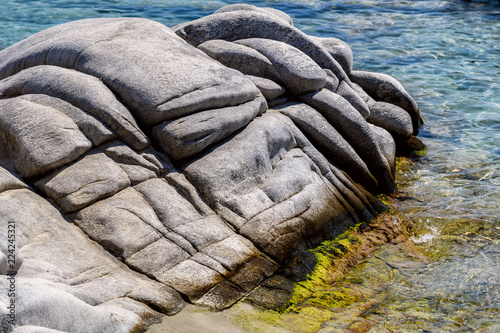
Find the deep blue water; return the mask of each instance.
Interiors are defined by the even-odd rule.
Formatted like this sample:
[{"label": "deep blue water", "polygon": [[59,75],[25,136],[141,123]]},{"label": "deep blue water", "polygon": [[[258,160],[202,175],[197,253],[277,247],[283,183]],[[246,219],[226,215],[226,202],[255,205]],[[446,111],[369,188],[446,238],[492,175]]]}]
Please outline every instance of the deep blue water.
[{"label": "deep blue water", "polygon": [[[497,0],[480,2],[425,0],[350,0],[328,1],[313,0],[293,1],[265,1],[249,0],[245,3],[278,8],[293,17],[295,26],[312,35],[337,37],[347,42],[353,48],[355,68],[380,72],[392,75],[400,81],[419,104],[425,123],[420,136],[429,148],[427,155],[419,160],[410,181],[402,181],[402,188],[417,199],[405,203],[406,212],[422,223],[428,232],[437,234],[453,221],[468,219],[488,225],[498,252],[500,235],[500,6]],[[207,15],[224,5],[241,1],[143,0],[63,1],[59,0],[0,0],[0,50],[41,30],[62,23],[83,18],[132,16],[149,18],[171,26]],[[462,261],[458,260],[453,264],[460,265]]]}]

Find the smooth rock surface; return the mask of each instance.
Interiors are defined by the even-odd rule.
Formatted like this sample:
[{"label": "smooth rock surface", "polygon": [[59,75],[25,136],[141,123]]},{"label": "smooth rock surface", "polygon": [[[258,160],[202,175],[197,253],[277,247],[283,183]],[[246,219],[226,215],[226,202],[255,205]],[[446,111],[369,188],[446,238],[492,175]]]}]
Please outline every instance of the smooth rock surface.
[{"label": "smooth rock surface", "polygon": [[228,107],[199,112],[176,120],[165,122],[153,128],[153,134],[159,144],[169,155],[175,159],[179,159],[187,157],[199,152],[213,143],[220,141],[249,123],[255,117],[263,112],[267,109],[267,104],[263,96],[259,95],[256,99],[236,107]]},{"label": "smooth rock surface", "polygon": [[323,88],[320,92],[302,96],[301,99],[306,103],[317,109],[339,132],[351,145],[359,155],[368,165],[372,173],[379,183],[379,189],[382,191],[393,191],[394,181],[390,171],[392,168],[387,161],[381,152],[377,142],[367,122],[353,106],[342,97]]},{"label": "smooth rock surface", "polygon": [[199,45],[198,48],[214,59],[220,62],[227,67],[233,68],[245,74],[267,78],[274,81],[277,80],[277,73],[271,61],[261,53],[251,47],[223,40],[216,39],[214,40],[209,40]]},{"label": "smooth rock surface", "polygon": [[382,153],[392,168],[393,172],[395,172],[395,164],[396,148],[396,144],[392,136],[388,131],[381,127],[376,126],[372,124],[368,124],[377,139],[378,145]]},{"label": "smooth rock surface", "polygon": [[413,98],[409,95],[401,84],[394,78],[386,74],[361,71],[351,71],[350,76],[351,80],[356,83],[377,101],[387,102],[398,106],[407,111],[411,117],[414,135],[418,134],[418,129],[422,122],[419,112],[419,108]]},{"label": "smooth rock surface", "polygon": [[329,38],[319,37],[313,36],[312,38],[321,44],[330,54],[342,67],[345,72],[349,75],[351,73],[353,65],[353,54],[351,49],[349,45],[343,41],[339,39],[335,38]]},{"label": "smooth rock surface", "polygon": [[296,104],[286,104],[276,109],[281,113],[292,119],[299,128],[330,161],[335,164],[344,169],[345,168],[351,170],[351,174],[355,179],[360,178],[363,183],[370,184],[371,187],[377,187],[377,181],[370,172],[366,164],[356,152],[353,148],[342,136],[318,111],[306,104]]},{"label": "smooth rock surface", "polygon": [[91,148],[91,143],[80,131],[78,127],[71,118],[59,112],[55,109],[14,97],[13,99],[0,100],[0,138],[1,152],[2,158],[10,161],[17,172],[25,177],[35,176],[72,161]]},{"label": "smooth rock surface", "polygon": [[27,94],[43,94],[62,99],[80,108],[93,115],[105,123],[110,129],[114,130],[121,139],[136,149],[141,149],[147,146],[148,140],[139,128],[131,114],[116,98],[112,91],[107,88],[100,79],[74,70],[53,66],[46,66],[42,65],[29,68],[22,71],[17,74],[0,81],[0,97],[7,98]]},{"label": "smooth rock surface", "polygon": [[[3,51],[0,66],[0,78],[8,77],[26,68],[44,64],[60,66],[73,69],[100,79],[142,122],[150,125],[202,110],[240,104],[255,98],[258,90],[240,74],[212,61],[204,54],[189,46],[181,40],[167,27],[153,21],[136,18],[124,18],[122,19],[90,19],[72,22],[43,31]],[[190,68],[190,72],[186,72],[185,68]],[[194,77],[191,72],[198,73]]]},{"label": "smooth rock surface", "polygon": [[315,41],[299,30],[280,19],[266,14],[253,11],[233,11],[213,14],[191,22],[181,24],[173,28],[175,33],[192,45],[196,46],[209,40],[220,39],[231,41],[250,38],[264,38],[284,42],[302,51],[316,62],[320,67],[330,69],[339,79],[343,80],[350,81],[346,73],[339,64],[322,45]]},{"label": "smooth rock surface", "polygon": [[344,81],[339,83],[338,88],[334,92],[341,96],[345,99],[360,113],[363,118],[367,119],[370,115],[370,108],[363,99],[359,96],[357,92],[353,89]]},{"label": "smooth rock surface", "polygon": [[310,58],[303,52],[296,48],[283,42],[275,41],[269,39],[259,38],[253,38],[249,39],[236,40],[235,43],[244,45],[253,48],[265,56],[270,60],[276,71],[277,79],[293,94],[300,95],[316,91],[324,87],[326,83],[326,75],[319,65]]},{"label": "smooth rock surface", "polygon": [[270,7],[257,7],[253,5],[245,4],[234,4],[232,5],[228,5],[221,8],[214,12],[214,14],[226,12],[237,11],[257,11],[263,13],[269,14],[281,19],[288,23],[288,24],[293,25],[293,22],[290,16],[283,12]]},{"label": "smooth rock surface", "polygon": [[261,77],[250,75],[245,76],[252,81],[261,92],[267,101],[271,101],[283,96],[285,94],[285,90],[282,86],[268,79]]},{"label": "smooth rock surface", "polygon": [[340,82],[339,80],[331,70],[327,69],[322,69],[325,71],[326,75],[326,81],[324,89],[327,89],[333,92],[337,92]]},{"label": "smooth rock surface", "polygon": [[413,129],[411,117],[406,111],[396,105],[383,102],[370,103],[370,113],[366,120],[370,123],[385,129],[398,141],[402,140],[405,141],[411,137],[413,133]]}]

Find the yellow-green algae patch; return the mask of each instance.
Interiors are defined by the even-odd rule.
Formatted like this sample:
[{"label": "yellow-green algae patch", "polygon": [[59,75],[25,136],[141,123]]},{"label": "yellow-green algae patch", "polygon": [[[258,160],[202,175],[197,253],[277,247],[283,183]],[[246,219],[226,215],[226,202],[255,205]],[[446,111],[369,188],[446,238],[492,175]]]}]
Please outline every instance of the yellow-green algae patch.
[{"label": "yellow-green algae patch", "polygon": [[373,326],[357,318],[363,310],[374,305],[372,301],[364,298],[373,296],[374,292],[367,294],[368,290],[354,280],[344,281],[345,275],[364,258],[382,244],[389,242],[399,243],[407,239],[407,221],[401,216],[392,215],[383,213],[369,224],[363,223],[348,230],[332,240],[325,241],[317,247],[310,250],[316,256],[317,264],[306,280],[294,284],[294,290],[286,306],[282,309],[276,311],[254,308],[241,311],[241,305],[235,316],[237,325],[249,332],[292,332],[303,333],[316,332],[321,329],[323,324],[339,316],[340,312],[356,304],[352,311],[355,318],[352,323],[352,331],[362,331],[363,327]]},{"label": "yellow-green algae patch", "polygon": [[[491,273],[498,266],[494,261],[498,240],[498,225],[495,221],[417,216],[412,222],[399,215],[383,214],[371,224],[357,226],[333,240],[325,242],[311,251],[315,254],[318,264],[307,280],[296,284],[288,306],[280,311],[266,311],[253,308],[246,312],[244,322],[252,322],[255,328],[249,332],[316,332],[320,333],[347,332],[429,331],[486,332],[500,332],[498,321],[498,307],[494,305],[499,293],[493,287],[498,284]],[[397,170],[398,188],[405,188],[405,183],[412,183],[418,177],[414,161],[408,158],[397,158]],[[377,197],[394,210],[398,209],[398,201],[417,200],[400,191],[388,196]],[[455,268],[453,262],[467,260],[471,270],[465,272]],[[482,294],[475,294],[484,289],[485,283],[494,286]],[[265,315],[268,319],[264,327],[258,318]],[[422,156],[426,151],[418,152],[413,156]],[[413,234],[412,241],[406,239]],[[393,234],[393,228],[400,230]]]},{"label": "yellow-green algae patch", "polygon": [[[387,263],[424,265],[430,261],[407,239],[414,233],[413,224],[404,216],[394,211],[395,203],[408,199],[405,193],[397,192],[391,195],[379,195],[378,199],[391,208],[390,212],[379,215],[373,222],[357,225],[334,239],[326,241],[310,251],[315,255],[317,262],[315,268],[305,281],[295,283],[293,292],[286,307],[276,311],[260,309],[246,304],[247,308],[241,312],[244,303],[237,304],[235,317],[238,325],[248,332],[274,332],[278,333],[289,332],[305,333],[312,332],[368,332],[371,328],[383,330],[389,328],[364,314],[374,310],[389,296],[385,290],[393,281],[404,284],[413,283],[405,278],[397,268],[392,267]],[[396,160],[397,178],[401,181],[414,181],[416,174],[414,161],[409,158],[401,157]],[[423,320],[432,321],[432,311],[426,303],[417,303],[410,306],[416,322]],[[421,157],[426,151],[415,153]],[[391,246],[382,246],[390,242]],[[441,245],[438,251],[444,249]]]}]

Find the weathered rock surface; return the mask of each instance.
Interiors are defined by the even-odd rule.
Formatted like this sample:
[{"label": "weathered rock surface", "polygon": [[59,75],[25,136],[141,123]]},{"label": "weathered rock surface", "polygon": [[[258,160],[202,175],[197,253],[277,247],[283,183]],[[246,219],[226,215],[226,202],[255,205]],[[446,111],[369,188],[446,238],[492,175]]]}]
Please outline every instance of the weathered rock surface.
[{"label": "weathered rock surface", "polygon": [[209,40],[220,39],[232,41],[249,38],[262,38],[284,42],[302,51],[314,60],[320,67],[330,69],[339,79],[349,81],[349,78],[341,66],[321,44],[311,38],[301,31],[282,20],[278,20],[274,17],[265,13],[254,11],[238,10],[240,11],[222,12],[213,14],[197,20],[179,25],[173,28],[174,32],[192,45],[197,46]]},{"label": "weathered rock surface", "polygon": [[199,45],[198,48],[214,59],[228,67],[233,68],[245,74],[268,78],[272,80],[276,80],[278,75],[270,60],[258,51],[242,44],[233,43],[223,40],[216,39],[214,40],[209,40]]},{"label": "weathered rock surface", "polygon": [[[346,228],[371,219],[385,208],[373,194],[392,191],[396,143],[407,141],[418,127],[418,107],[398,82],[385,76],[352,71],[352,51],[340,40],[311,38],[293,26],[289,16],[276,10],[240,4],[228,6],[207,17],[171,29],[154,21],[130,18],[81,20],[47,29],[0,52],[0,240],[0,274],[17,271],[17,322],[8,323],[8,332],[117,332],[142,331],[163,313],[174,315],[188,302],[220,309],[230,306],[273,275],[295,250],[304,249],[343,232]],[[9,226],[15,226],[16,263],[11,266],[6,238]],[[0,294],[0,315],[4,318],[10,300],[5,292]],[[0,281],[1,288],[8,288],[7,276]]]},{"label": "weathered rock surface", "polygon": [[[16,325],[35,325],[67,332],[124,332],[146,325],[158,319],[159,313],[146,305],[165,312],[174,313],[182,309],[184,302],[176,291],[131,270],[84,234],[81,229],[70,223],[45,199],[26,189],[12,189],[0,192],[0,219],[2,226],[15,225],[16,235],[15,242],[24,259],[16,277]],[[0,300],[2,304],[8,303],[7,293],[2,293]],[[164,298],[155,300],[151,297],[156,294],[163,294]],[[8,279],[4,277],[1,282],[4,291]],[[112,304],[120,298],[124,305]],[[1,310],[4,319],[7,306]]]},{"label": "weathered rock surface", "polygon": [[257,7],[253,5],[243,4],[234,4],[232,5],[228,5],[221,8],[214,12],[215,14],[220,13],[226,12],[241,11],[255,11],[263,13],[272,15],[283,20],[289,24],[293,26],[293,22],[290,16],[283,12],[270,7]]},{"label": "weathered rock surface", "polygon": [[36,182],[35,186],[45,193],[49,197],[55,200],[60,207],[66,212],[72,212],[83,208],[91,204],[96,201],[112,195],[122,189],[131,185],[129,178],[125,172],[114,162],[103,153],[95,152],[87,155],[80,160],[69,166],[61,170],[56,171],[44,178]]},{"label": "weathered rock surface", "polygon": [[320,112],[306,104],[290,103],[277,108],[280,112],[290,118],[297,126],[330,161],[343,169],[349,169],[352,177],[372,187],[377,187],[377,181],[374,176],[370,173],[366,164],[356,152],[354,149],[328,121]]},{"label": "weathered rock surface", "polygon": [[13,164],[15,169],[21,176],[26,177],[38,175],[56,167],[63,165],[74,160],[91,148],[91,143],[82,133],[72,119],[55,109],[21,99],[13,98],[0,101],[0,107],[2,111],[0,115],[0,141],[2,148],[2,156]]},{"label": "weathered rock surface", "polygon": [[422,123],[419,112],[419,108],[413,98],[408,94],[404,88],[397,80],[386,74],[361,71],[351,71],[350,76],[351,80],[359,85],[363,89],[373,98],[378,101],[390,103],[400,107],[408,112],[411,117],[413,129],[413,134],[418,134],[418,129]]},{"label": "weathered rock surface", "polygon": [[246,77],[252,81],[261,92],[266,99],[266,100],[271,101],[281,97],[285,94],[285,89],[281,86],[273,81],[265,78],[251,75],[246,75]]},{"label": "weathered rock surface", "polygon": [[324,38],[320,37],[312,36],[312,39],[320,43],[330,54],[342,67],[347,74],[351,73],[353,65],[353,54],[351,49],[348,44],[341,40],[336,38]]},{"label": "weathered rock surface", "polygon": [[326,73],[313,60],[300,50],[292,46],[285,43],[268,39],[258,38],[253,38],[249,39],[236,40],[235,43],[244,45],[256,50],[265,56],[272,64],[275,70],[277,78],[292,94],[299,95],[316,91],[324,87],[326,82]]},{"label": "weathered rock surface", "polygon": [[153,128],[153,134],[159,144],[169,155],[175,159],[180,159],[194,155],[210,145],[223,139],[230,135],[249,123],[252,119],[266,110],[267,106],[265,99],[262,95],[258,95],[255,100],[247,102],[238,106],[233,106],[199,112],[179,119],[165,122]]},{"label": "weathered rock surface", "polygon": [[[393,191],[394,181],[391,171],[391,167],[381,152],[377,140],[367,122],[361,115],[349,102],[339,95],[331,92],[326,89],[316,93],[301,96],[302,100],[316,109],[328,120],[351,145],[364,161],[370,161],[368,166],[374,177],[378,180],[380,188],[386,191]],[[364,185],[370,185],[365,183]]]},{"label": "weathered rock surface", "polygon": [[0,90],[0,97],[7,98],[27,94],[42,94],[62,99],[84,110],[100,119],[120,136],[122,140],[137,149],[141,149],[148,145],[146,137],[138,127],[129,111],[120,103],[116,99],[114,95],[98,78],[75,71],[59,67],[42,65],[28,68],[1,81]]},{"label": "weathered rock surface", "polygon": [[362,97],[357,94],[355,90],[348,85],[345,81],[341,81],[334,92],[341,96],[345,99],[360,113],[363,118],[367,119],[370,115],[370,108],[362,98]]},{"label": "weathered rock surface", "polygon": [[396,105],[383,102],[370,103],[370,113],[366,120],[372,124],[386,129],[395,139],[408,139],[413,135],[413,130],[411,116],[404,110]]}]

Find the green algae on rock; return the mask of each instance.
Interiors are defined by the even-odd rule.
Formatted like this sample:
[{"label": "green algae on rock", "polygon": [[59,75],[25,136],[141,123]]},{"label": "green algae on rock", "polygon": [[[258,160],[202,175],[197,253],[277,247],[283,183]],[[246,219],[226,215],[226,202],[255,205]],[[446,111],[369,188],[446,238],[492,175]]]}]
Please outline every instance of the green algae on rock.
[{"label": "green algae on rock", "polygon": [[[383,288],[391,279],[390,267],[388,273],[369,274],[372,280],[367,284],[363,275],[356,276],[350,271],[367,269],[371,265],[362,260],[383,245],[389,243],[401,244],[407,240],[409,227],[408,222],[404,217],[383,213],[370,223],[362,223],[346,231],[332,240],[327,240],[315,248],[308,250],[316,256],[316,265],[306,280],[293,283],[293,288],[289,288],[281,293],[280,298],[287,300],[278,303],[268,302],[266,296],[273,299],[276,295],[266,289],[266,281],[246,297],[244,301],[259,307],[250,311],[242,311],[238,320],[240,325],[251,332],[259,332],[248,322],[257,321],[270,326],[265,329],[271,331],[273,326],[289,332],[317,332],[325,323],[341,316],[351,307],[355,308],[361,305],[365,309],[373,306],[373,302],[370,298],[377,293],[369,287]],[[259,294],[260,298],[253,295]]]}]

